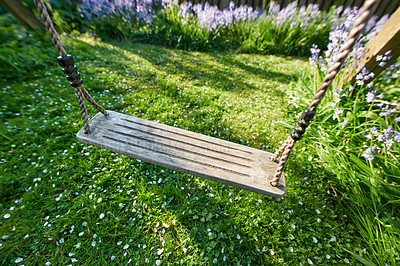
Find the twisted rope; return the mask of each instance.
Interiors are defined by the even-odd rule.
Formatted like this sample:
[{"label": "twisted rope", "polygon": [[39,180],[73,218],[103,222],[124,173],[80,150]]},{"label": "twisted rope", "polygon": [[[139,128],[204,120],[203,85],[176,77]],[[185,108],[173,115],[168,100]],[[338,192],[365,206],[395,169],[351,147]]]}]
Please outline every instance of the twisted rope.
[{"label": "twisted rope", "polygon": [[90,131],[90,129],[88,115],[85,103],[85,97],[83,94],[81,87],[82,85],[76,88],[75,87],[75,91],[78,99],[79,105],[81,112],[81,117],[84,125],[84,129],[85,133],[89,133]]},{"label": "twisted rope", "polygon": [[274,161],[278,159],[283,153],[289,143],[292,139],[291,137],[288,137],[283,144],[275,153],[271,158],[272,161]]},{"label": "twisted rope", "polygon": [[87,100],[100,112],[104,115],[107,116],[108,114],[106,110],[101,106],[93,99],[85,88],[84,85],[82,85],[79,87],[82,92],[82,93],[86,99]]},{"label": "twisted rope", "polygon": [[[78,99],[81,115],[82,120],[84,125],[84,130],[86,134],[90,132],[89,120],[87,110],[85,103],[85,99],[89,101],[96,109],[106,116],[108,115],[107,111],[96,102],[90,95],[82,84],[74,88]],[[44,4],[42,0],[34,0],[34,2],[40,15],[51,38],[52,42],[58,51],[61,57],[67,57],[68,55],[64,49],[61,41],[55,29],[50,17]],[[69,65],[64,67],[64,71],[70,69],[74,67],[74,65]],[[70,75],[78,74],[77,70]]]},{"label": "twisted rope", "polygon": [[[381,0],[366,0],[349,34],[344,43],[341,47],[335,61],[327,72],[312,101],[308,108],[311,111],[316,110],[323,98],[330,85],[339,71],[346,59],[365,27],[369,18],[373,13],[377,7],[376,3]],[[277,160],[280,155],[281,157],[274,176],[271,182],[272,187],[277,185],[282,174],[287,161],[296,141],[291,135],[287,139],[271,158],[271,160]]]},{"label": "twisted rope", "polygon": [[63,46],[56,31],[50,18],[46,8],[42,0],[34,0],[34,2],[41,17],[43,21],[53,43],[61,56],[67,56],[67,54],[63,47]]}]

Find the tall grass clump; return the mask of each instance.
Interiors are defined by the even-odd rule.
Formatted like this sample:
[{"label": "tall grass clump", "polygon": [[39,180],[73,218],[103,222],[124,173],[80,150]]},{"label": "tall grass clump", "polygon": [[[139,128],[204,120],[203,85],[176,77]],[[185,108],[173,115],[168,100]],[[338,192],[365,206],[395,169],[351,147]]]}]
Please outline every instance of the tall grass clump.
[{"label": "tall grass clump", "polygon": [[324,48],[327,44],[329,32],[338,19],[334,9],[328,12],[320,11],[317,5],[299,6],[294,2],[283,8],[272,2],[267,10],[255,9],[246,5],[237,6],[232,2],[223,10],[219,10],[217,6],[213,6],[208,3],[193,4],[189,2],[180,3],[170,0],[140,0],[136,1],[128,0],[119,1],[113,0],[102,0],[98,1],[90,0],[75,1],[69,0],[50,0],[53,7],[53,16],[60,30],[68,32],[75,30],[82,32],[89,31],[106,41],[138,41],[188,50],[201,51],[217,50],[221,51],[232,50],[249,53],[292,55],[309,56],[309,48],[314,43]]},{"label": "tall grass clump", "polygon": [[[73,28],[78,30],[91,32],[106,41],[130,41],[141,35],[140,31],[145,25],[150,23],[155,13],[162,8],[162,4],[161,0],[141,0],[137,1],[127,0],[84,0],[80,1],[66,0],[52,0],[51,2],[61,14],[58,16],[57,11],[54,16],[58,26],[68,27],[68,25],[73,24]],[[75,23],[77,14],[84,27]],[[63,18],[57,21],[57,17]]]},{"label": "tall grass clump", "polygon": [[232,2],[228,8],[224,10],[219,10],[216,6],[212,6],[207,3],[203,4],[193,4],[189,2],[185,2],[179,5],[172,3],[166,3],[166,8],[160,11],[154,19],[147,31],[147,37],[152,43],[170,46],[182,49],[202,51],[219,50],[225,50],[238,45],[237,40],[233,40],[231,37],[230,27],[236,23],[255,20],[262,12],[254,9],[245,5],[237,7]]},{"label": "tall grass clump", "polygon": [[178,5],[170,2],[164,10],[159,12],[148,29],[147,34],[148,38],[154,43],[172,46],[179,48],[204,51],[213,49],[224,50],[233,48],[248,53],[280,54],[291,55],[308,55],[310,46],[314,43],[324,47],[328,42],[328,34],[332,27],[335,16],[332,12],[327,13],[319,11],[317,5],[313,5],[298,7],[296,1],[282,9],[272,1],[269,10],[256,10],[246,5],[236,7],[232,1],[225,10],[219,10],[216,6],[212,6],[207,3],[194,5],[188,1]]},{"label": "tall grass clump", "polygon": [[279,5],[272,1],[268,10],[252,23],[239,23],[233,27],[233,37],[240,39],[240,50],[244,52],[251,53],[281,54],[290,55],[309,55],[309,48],[312,44],[316,44],[320,47],[325,47],[328,42],[328,36],[335,20],[334,9],[327,13],[319,10],[318,5],[314,4],[299,7],[296,1],[281,9]]},{"label": "tall grass clump", "polygon": [[[380,75],[375,78],[374,69],[366,69],[358,63],[365,44],[376,34],[386,21],[386,17],[377,22],[373,18],[364,35],[357,44],[346,63],[344,70],[340,73],[341,77],[332,86],[332,92],[327,94],[326,100],[321,104],[312,129],[308,132],[306,140],[310,142],[316,150],[322,163],[330,173],[335,184],[338,198],[347,206],[353,220],[361,235],[369,246],[365,254],[352,254],[365,263],[371,262],[383,265],[387,263],[394,265],[399,264],[400,243],[400,224],[399,213],[400,191],[400,98],[399,79],[400,69],[397,61]],[[354,10],[347,15],[343,25],[336,27],[330,34],[328,48],[321,56],[318,46],[313,46],[310,61],[316,68],[316,74],[314,78],[316,85],[320,82],[326,70],[332,63],[356,18],[357,10]],[[384,67],[391,59],[390,50],[376,57],[380,67]],[[355,71],[360,71],[353,79],[351,77]],[[368,257],[368,261],[360,256]]]}]

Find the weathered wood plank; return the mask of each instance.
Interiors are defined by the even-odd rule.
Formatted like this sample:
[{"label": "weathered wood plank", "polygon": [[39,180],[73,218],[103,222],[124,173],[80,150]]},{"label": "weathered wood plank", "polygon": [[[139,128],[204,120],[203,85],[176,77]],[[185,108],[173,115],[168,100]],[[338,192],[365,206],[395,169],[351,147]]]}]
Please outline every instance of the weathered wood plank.
[{"label": "weathered wood plank", "polygon": [[[361,59],[360,65],[365,65],[366,68],[371,71],[377,76],[400,56],[400,7],[390,18],[374,38],[371,39],[366,46],[364,50],[364,55]],[[381,55],[390,50],[391,52],[392,59],[387,62],[385,66],[381,67],[377,67],[380,62],[376,61],[376,55]],[[356,72],[353,74],[351,79],[354,83],[354,78],[360,71],[359,67]]]},{"label": "weathered wood plank", "polygon": [[102,148],[171,169],[219,182],[273,197],[282,197],[285,192],[285,181],[283,175],[277,187],[272,187],[269,182],[273,177],[277,166],[277,162],[273,162],[268,158],[273,155],[267,152],[181,129],[110,111],[110,115],[106,117],[99,113],[90,121],[91,131],[88,135],[82,130],[78,132],[77,137],[80,141]]},{"label": "weathered wood plank", "polygon": [[34,30],[41,29],[45,30],[43,23],[38,20],[30,9],[23,4],[20,0],[0,0],[0,4],[9,12],[24,26],[28,28],[30,28]]}]

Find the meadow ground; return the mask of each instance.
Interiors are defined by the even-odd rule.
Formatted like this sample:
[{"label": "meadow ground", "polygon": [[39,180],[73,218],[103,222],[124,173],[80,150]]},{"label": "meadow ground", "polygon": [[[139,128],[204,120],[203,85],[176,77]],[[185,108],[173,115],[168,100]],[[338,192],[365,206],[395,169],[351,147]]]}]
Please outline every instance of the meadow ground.
[{"label": "meadow ground", "polygon": [[[52,65],[45,69],[34,70],[32,79],[3,83],[0,90],[1,143],[0,181],[0,264],[49,264],[123,264],[132,263],[149,265],[194,264],[258,265],[263,264],[355,264],[354,258],[346,250],[362,256],[368,251],[346,213],[346,209],[334,199],[336,192],[326,179],[324,169],[314,162],[315,153],[307,142],[299,142],[289,160],[286,172],[287,194],[281,199],[275,199],[169,170],[80,143],[74,136],[82,125],[75,95],[58,66]],[[205,53],[166,49],[156,46],[136,44],[108,44],[87,37],[65,38],[67,50],[73,54],[88,89],[96,100],[107,109],[213,136],[268,151],[273,153],[289,132],[280,122],[293,123],[299,114],[293,92],[307,83],[310,69],[307,60],[299,58],[223,53]],[[89,113],[94,116],[95,110],[89,107]]]}]

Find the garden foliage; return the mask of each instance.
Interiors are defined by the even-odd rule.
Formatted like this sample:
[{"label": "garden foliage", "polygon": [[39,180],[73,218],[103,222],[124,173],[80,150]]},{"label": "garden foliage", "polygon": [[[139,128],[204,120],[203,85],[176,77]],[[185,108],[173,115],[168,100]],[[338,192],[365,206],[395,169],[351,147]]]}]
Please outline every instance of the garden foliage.
[{"label": "garden foliage", "polygon": [[57,56],[57,52],[49,43],[48,36],[44,35],[39,32],[30,31],[20,27],[17,24],[17,20],[9,14],[5,14],[0,17],[0,80],[4,81],[8,80],[25,79],[34,76],[37,70],[54,64]]},{"label": "garden foliage", "polygon": [[[178,3],[174,1],[147,0],[137,1],[111,1],[105,0],[99,1],[87,0],[77,2],[70,0],[52,0],[63,17],[63,6],[76,5],[76,14],[80,13],[82,20],[88,20],[93,25],[85,28],[105,40],[138,40],[144,42],[169,46],[182,49],[203,51],[237,49],[243,52],[254,53],[296,55],[309,55],[309,48],[314,42],[321,47],[325,47],[328,41],[328,34],[333,25],[337,20],[333,10],[327,13],[319,11],[317,5],[297,7],[297,1],[281,9],[279,5],[272,3],[267,10],[255,10],[247,5],[235,6],[232,1],[229,6],[223,10],[209,4],[193,4],[189,2]],[[69,10],[64,16],[66,20],[74,18]],[[69,4],[58,4],[67,1]]]},{"label": "garden foliage", "polygon": [[[373,253],[374,262],[388,261],[394,265],[399,263],[398,259],[400,252],[398,244],[400,223],[399,215],[400,187],[400,87],[399,77],[400,69],[398,61],[376,78],[372,69],[367,69],[358,63],[365,45],[380,29],[387,20],[387,16],[377,22],[373,18],[363,36],[356,45],[346,62],[346,66],[333,86],[333,92],[328,95],[327,99],[319,108],[319,114],[307,137],[314,145],[321,160],[332,175],[344,200],[352,214],[353,219],[360,230],[361,235],[367,240]],[[353,10],[346,17],[346,21],[330,33],[328,49],[320,56],[320,50],[316,45],[312,47],[310,61],[322,78],[326,70],[330,67],[356,18],[357,10]],[[378,67],[384,67],[391,58],[390,51],[375,57],[379,63]],[[350,78],[357,69],[359,72],[354,79]]]},{"label": "garden foliage", "polygon": [[[286,106],[286,111],[299,111],[307,105],[325,72],[329,68],[355,20],[358,9],[345,11],[342,19],[335,15],[340,9],[322,13],[313,5],[306,7],[297,7],[295,3],[282,10],[273,3],[267,11],[255,10],[247,6],[236,7],[232,4],[224,10],[205,4],[162,2],[156,0],[132,1],[52,0],[49,8],[59,30],[70,33],[89,32],[107,41],[140,41],[183,49],[204,51],[233,49],[249,53],[267,53],[293,55],[308,55],[311,46],[310,62],[315,68],[315,72],[306,74],[301,87],[287,92],[293,101],[293,106]],[[400,201],[400,98],[399,63],[394,64],[376,78],[372,69],[361,68],[353,83],[348,77],[356,70],[364,45],[376,34],[386,21],[386,16],[378,21],[373,17],[364,35],[356,45],[338,79],[319,107],[318,114],[303,140],[316,150],[308,148],[307,154],[318,157],[315,168],[321,164],[327,171],[333,191],[346,206],[359,232],[367,245],[368,252],[356,254],[346,246],[352,254],[362,262],[368,263],[365,258],[374,263],[397,265],[399,256],[400,223],[398,205]],[[119,74],[106,84],[115,84],[116,80],[125,87],[114,94],[131,92],[131,85],[144,95],[133,105],[138,116],[152,110],[151,114],[176,115],[181,119],[187,114],[181,110],[167,109],[182,106],[191,107],[185,102],[207,93],[209,86],[213,90],[222,87],[228,91],[239,86],[242,93],[248,93],[250,99],[263,81],[259,80],[250,86],[241,78],[231,80],[237,70],[225,78],[219,70],[220,64],[232,64],[226,57],[215,55],[217,63],[210,68],[219,75],[209,74],[210,64],[198,71],[199,65],[211,59],[197,61],[196,56],[186,57],[179,63],[175,57],[178,52],[165,52],[170,58],[146,48],[136,48],[122,68],[129,72],[121,82],[125,70],[113,70]],[[37,76],[38,70],[56,64],[54,58],[58,55],[45,35],[28,31],[16,25],[16,21],[8,15],[2,15],[0,19],[0,78],[5,81],[25,80]],[[190,125],[190,130],[204,130],[204,120],[210,124],[219,126],[225,105],[211,106],[194,101],[193,106],[205,106],[211,110],[202,109],[197,122]],[[18,114],[21,103],[29,102],[29,107],[37,113],[37,103],[32,104],[24,85],[23,98],[3,106],[2,116],[8,119]],[[163,70],[159,73],[165,79],[178,73],[179,77],[169,83],[154,83],[153,64],[143,74],[142,64],[133,71],[129,70],[132,58],[141,64],[152,62]],[[73,41],[76,50],[96,61],[96,69],[103,69],[98,74],[108,74],[109,69],[103,67],[102,53],[90,53],[93,47],[88,45],[85,40],[79,45]],[[152,89],[166,93],[162,98],[169,102],[153,107],[147,106],[148,86],[160,86]],[[262,70],[260,65],[250,67],[237,61],[233,64],[242,66],[241,70],[280,81],[284,75],[273,76],[271,70]],[[184,77],[189,80],[185,86],[192,86],[192,80],[196,80],[196,91],[181,99],[176,97],[188,89],[174,83]],[[125,53],[109,54],[112,67],[117,68]],[[385,66],[391,55],[387,52],[377,57],[381,67]],[[140,85],[124,84],[133,77],[141,81]],[[293,227],[286,229],[285,239],[289,242]],[[122,49],[112,46],[113,53],[130,50],[126,47]],[[296,202],[293,195],[289,194],[285,200]],[[216,126],[205,133],[216,132],[221,129]],[[115,105],[123,105],[125,101],[117,98]],[[209,98],[217,99],[221,96],[217,92]],[[94,83],[94,87],[99,88],[106,85]],[[306,241],[299,236],[299,245]],[[315,88],[304,88],[311,83]],[[182,198],[177,204],[189,200]],[[273,91],[281,96],[286,93]],[[147,60],[137,59],[144,55]],[[196,66],[190,65],[191,61],[196,62]],[[148,101],[157,101],[155,96]],[[175,183],[171,181],[171,190]],[[36,97],[41,97],[42,90]],[[68,160],[60,157],[60,161]]]}]

